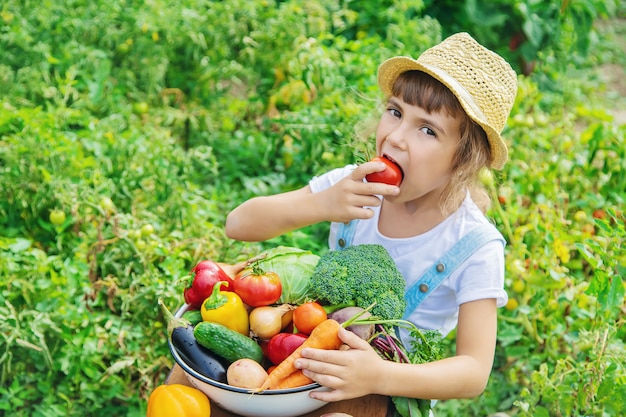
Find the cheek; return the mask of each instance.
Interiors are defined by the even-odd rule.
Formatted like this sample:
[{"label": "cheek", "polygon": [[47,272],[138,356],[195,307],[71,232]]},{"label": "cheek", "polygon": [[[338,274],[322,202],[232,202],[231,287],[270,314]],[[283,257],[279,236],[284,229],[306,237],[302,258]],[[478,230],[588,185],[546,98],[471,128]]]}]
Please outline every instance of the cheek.
[{"label": "cheek", "polygon": [[383,130],[380,125],[379,125],[376,130],[376,135],[375,139],[376,147],[377,154],[379,154],[381,147],[382,143],[383,143],[386,136]]}]

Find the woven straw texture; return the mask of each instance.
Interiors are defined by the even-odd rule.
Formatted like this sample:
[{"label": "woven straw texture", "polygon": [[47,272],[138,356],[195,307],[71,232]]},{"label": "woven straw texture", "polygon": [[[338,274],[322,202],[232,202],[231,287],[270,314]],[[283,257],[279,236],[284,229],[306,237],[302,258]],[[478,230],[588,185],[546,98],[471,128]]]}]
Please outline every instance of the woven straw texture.
[{"label": "woven straw texture", "polygon": [[390,97],[394,82],[401,73],[411,70],[418,70],[428,73],[448,87],[458,99],[468,116],[483,128],[487,134],[491,149],[490,168],[501,169],[508,159],[507,147],[501,135],[514,102],[517,91],[517,76],[509,64],[500,56],[482,46],[466,32],[453,35],[422,53],[417,60],[409,57],[397,57],[391,58],[381,64],[378,71],[378,83],[384,95]]}]

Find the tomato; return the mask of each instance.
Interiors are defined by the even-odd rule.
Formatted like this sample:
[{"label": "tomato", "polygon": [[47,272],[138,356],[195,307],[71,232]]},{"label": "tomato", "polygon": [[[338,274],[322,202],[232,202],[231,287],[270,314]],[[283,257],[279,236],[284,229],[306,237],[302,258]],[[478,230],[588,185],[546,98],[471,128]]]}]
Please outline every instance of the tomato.
[{"label": "tomato", "polygon": [[115,205],[111,199],[112,198],[106,197],[102,197],[100,201],[100,207],[108,213],[111,213],[115,211]]},{"label": "tomato", "polygon": [[592,214],[593,217],[597,219],[605,219],[606,217],[606,212],[602,209],[595,209]]},{"label": "tomato", "polygon": [[315,327],[323,321],[327,319],[327,314],[323,307],[318,302],[308,302],[298,306],[293,312],[293,323],[298,332],[309,334],[312,332]]},{"label": "tomato", "polygon": [[509,311],[513,311],[519,307],[519,302],[514,298],[510,298],[505,306],[505,308]]},{"label": "tomato", "polygon": [[237,274],[233,282],[234,286],[234,292],[238,294],[246,305],[253,307],[266,306],[276,303],[282,294],[282,284],[279,277],[276,273],[265,271],[261,268],[253,265],[245,268]]},{"label": "tomato", "polygon": [[149,107],[148,103],[144,102],[138,102],[133,104],[132,109],[133,107],[133,112],[137,114],[145,114],[149,111]]},{"label": "tomato", "polygon": [[295,350],[307,339],[307,335],[300,333],[278,333],[277,335],[273,336],[267,344],[266,349],[266,357],[275,365],[277,365],[290,355]]},{"label": "tomato", "polygon": [[140,232],[142,236],[149,236],[153,234],[154,234],[155,230],[154,227],[150,224],[146,224],[141,227]]},{"label": "tomato", "polygon": [[66,216],[64,212],[60,210],[55,210],[50,211],[50,214],[49,219],[52,224],[58,226],[64,223],[66,219]]},{"label": "tomato", "polygon": [[368,182],[376,182],[383,183],[391,185],[399,186],[401,184],[403,177],[402,171],[398,165],[385,157],[381,156],[382,157],[376,157],[371,160],[371,162],[382,162],[386,164],[386,167],[383,171],[371,173],[365,176]]},{"label": "tomato", "polygon": [[134,240],[140,239],[142,237],[139,229],[133,229],[128,232],[128,237]]}]

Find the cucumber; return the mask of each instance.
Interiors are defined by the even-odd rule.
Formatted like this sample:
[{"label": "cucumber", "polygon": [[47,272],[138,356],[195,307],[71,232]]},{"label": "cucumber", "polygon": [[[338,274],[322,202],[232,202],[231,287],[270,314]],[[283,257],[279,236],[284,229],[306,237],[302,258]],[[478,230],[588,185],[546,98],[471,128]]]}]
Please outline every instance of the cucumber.
[{"label": "cucumber", "polygon": [[251,359],[259,363],[263,361],[263,353],[261,348],[258,343],[251,338],[218,323],[212,322],[204,321],[195,325],[194,332],[194,336],[198,343],[231,363],[243,358]]},{"label": "cucumber", "polygon": [[200,322],[204,320],[202,318],[201,311],[199,310],[188,310],[183,313],[182,317],[185,319],[189,320],[189,321],[193,327],[194,326]]}]

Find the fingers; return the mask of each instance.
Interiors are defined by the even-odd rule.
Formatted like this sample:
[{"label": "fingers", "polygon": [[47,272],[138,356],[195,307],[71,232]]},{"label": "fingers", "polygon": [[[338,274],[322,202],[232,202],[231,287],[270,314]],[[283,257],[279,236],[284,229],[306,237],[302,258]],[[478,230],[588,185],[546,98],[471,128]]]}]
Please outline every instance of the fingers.
[{"label": "fingers", "polygon": [[295,367],[302,370],[305,375],[324,386],[332,388],[336,388],[341,385],[342,381],[338,375],[342,375],[345,369],[346,362],[342,359],[342,355],[336,355],[336,353],[344,353],[346,352],[319,350],[321,349],[304,349],[302,353],[303,357],[296,360]]},{"label": "fingers", "polygon": [[368,367],[363,368],[363,363],[373,363],[377,360],[381,360],[371,346],[350,331],[341,331],[340,337],[349,350],[344,350],[303,349],[301,353],[303,357],[296,360],[295,366],[307,376],[325,387],[330,388],[330,391],[315,391],[311,393],[312,397],[325,401],[337,401],[361,396],[372,392],[372,369]]},{"label": "fingers", "polygon": [[[356,219],[371,219],[374,215],[373,207],[379,207],[382,203],[382,197],[390,198],[397,195],[401,192],[399,187],[382,183],[369,183],[364,180],[364,176],[371,171],[372,164],[375,168],[377,163],[373,164],[368,163],[356,168],[351,174],[329,188],[323,191],[318,194],[318,201],[325,201],[324,208],[327,212],[325,216],[326,220],[337,222],[346,222]],[[369,166],[369,169],[360,169],[365,165]]]},{"label": "fingers", "polygon": [[371,182],[364,182],[361,180],[356,180],[350,179],[350,185],[345,190],[345,191],[354,195],[358,200],[353,202],[354,205],[365,206],[376,206],[381,204],[380,196],[393,196],[399,194],[400,190],[398,186],[381,183]]},{"label": "fingers", "polygon": [[328,402],[333,402],[340,401],[352,398],[346,395],[343,391],[339,390],[333,390],[329,391],[313,391],[310,393],[310,397],[321,401]]},{"label": "fingers", "polygon": [[354,170],[350,176],[351,181],[358,184],[357,193],[364,195],[373,195],[390,196],[397,195],[400,191],[399,186],[391,185],[381,182],[370,182],[364,181],[365,176],[376,171],[361,169],[361,168],[370,163],[363,165]]},{"label": "fingers", "polygon": [[365,176],[372,173],[384,171],[386,168],[386,164],[382,162],[373,162],[369,161],[364,163],[360,165],[354,170],[353,175],[355,171],[360,175],[362,180]]}]

